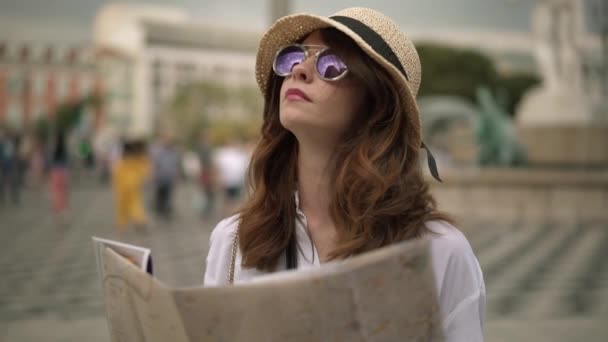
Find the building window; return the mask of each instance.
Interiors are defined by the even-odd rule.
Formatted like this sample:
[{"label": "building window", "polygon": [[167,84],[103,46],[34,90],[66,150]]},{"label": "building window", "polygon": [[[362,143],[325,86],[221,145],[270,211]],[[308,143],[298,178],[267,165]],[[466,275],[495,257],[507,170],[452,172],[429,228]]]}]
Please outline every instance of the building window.
[{"label": "building window", "polygon": [[69,81],[65,74],[58,74],[57,77],[57,97],[60,101],[65,99],[67,97],[69,89]]},{"label": "building window", "polygon": [[0,61],[2,61],[6,59],[7,55],[7,44],[4,42],[0,42]]},{"label": "building window", "polygon": [[163,82],[162,81],[162,71],[163,66],[161,62],[159,60],[155,60],[152,64],[152,70],[153,84],[155,88],[160,87],[160,86]]},{"label": "building window", "polygon": [[34,74],[32,81],[33,85],[32,90],[33,95],[36,96],[43,96],[46,92],[46,85],[47,75],[40,73],[36,74]]},{"label": "building window", "polygon": [[177,87],[187,85],[193,82],[195,75],[196,68],[194,64],[181,62],[176,65]]},{"label": "building window", "polygon": [[23,90],[23,86],[24,82],[23,81],[22,74],[18,72],[14,72],[10,74],[8,84],[8,91],[10,95],[16,96],[22,94]]},{"label": "building window", "polygon": [[91,94],[92,92],[92,78],[87,75],[82,75],[84,76],[81,76],[79,84],[80,88],[80,94],[87,96]]},{"label": "building window", "polygon": [[11,102],[8,107],[7,118],[7,122],[9,126],[13,127],[18,128],[21,126],[22,122],[23,112],[21,104],[17,102]]},{"label": "building window", "polygon": [[152,64],[152,84],[153,92],[152,96],[153,106],[158,108],[162,94],[163,80],[163,65],[160,60],[156,59]]},{"label": "building window", "polygon": [[34,103],[32,111],[32,119],[35,121],[39,119],[44,117],[44,108],[42,103],[41,102],[38,102]]}]

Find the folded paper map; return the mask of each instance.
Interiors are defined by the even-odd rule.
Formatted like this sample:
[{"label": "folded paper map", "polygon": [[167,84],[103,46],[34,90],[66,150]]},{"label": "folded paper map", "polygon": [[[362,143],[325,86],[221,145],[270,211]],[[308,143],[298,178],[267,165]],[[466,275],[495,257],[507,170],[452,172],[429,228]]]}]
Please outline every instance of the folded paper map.
[{"label": "folded paper map", "polygon": [[96,245],[103,250],[98,254],[106,315],[112,341],[184,342],[189,341],[246,341],[251,342],[288,341],[442,341],[437,300],[433,279],[428,241],[420,240],[401,243],[341,261],[327,263],[318,268],[305,270],[280,272],[258,278],[250,283],[219,287],[174,288],[166,285],[146,271],[142,258],[138,263],[110,244]]}]

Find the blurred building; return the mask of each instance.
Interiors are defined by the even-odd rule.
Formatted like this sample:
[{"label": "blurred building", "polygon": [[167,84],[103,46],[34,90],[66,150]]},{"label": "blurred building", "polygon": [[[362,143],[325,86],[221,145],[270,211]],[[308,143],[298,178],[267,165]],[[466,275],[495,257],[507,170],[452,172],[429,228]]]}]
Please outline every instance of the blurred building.
[{"label": "blurred building", "polygon": [[[107,117],[115,124],[122,128],[149,134],[157,128],[159,116],[165,112],[180,87],[203,81],[210,81],[230,87],[250,86],[255,87],[254,71],[255,55],[261,32],[239,31],[231,28],[211,26],[193,18],[185,11],[178,8],[136,4],[108,4],[100,9],[94,22],[94,44],[97,50],[112,50],[115,56],[112,60],[104,59],[102,75],[107,92],[124,94],[111,97],[107,106]],[[500,73],[537,73],[539,68],[534,55],[535,40],[529,32],[494,32],[487,30],[474,30],[464,31],[444,29],[430,30],[407,29],[411,38],[417,42],[429,42],[479,50],[493,57]],[[584,68],[590,80],[597,76],[600,65],[598,37],[585,33],[580,40]],[[271,18],[286,14],[292,9],[288,1],[272,1],[270,9]],[[221,117],[245,115],[248,111],[237,108],[226,108],[215,113]]]},{"label": "blurred building", "polygon": [[99,48],[95,50],[96,61],[96,67],[102,80],[103,87],[101,90],[104,99],[103,106],[104,112],[103,125],[114,130],[119,127],[123,127],[129,125],[134,102],[134,80],[133,59],[127,54],[119,50],[108,48]]},{"label": "blurred building", "polygon": [[[499,32],[476,30],[465,31],[459,30],[420,30],[412,29],[407,31],[413,42],[427,42],[456,47],[482,51],[492,57],[499,71],[506,74],[519,72],[534,73],[538,72],[538,66],[534,56],[535,41],[533,36],[528,32]],[[580,48],[586,67],[590,71],[600,68],[600,38],[596,35],[589,32],[582,32],[580,39]]]},{"label": "blurred building", "polygon": [[[52,118],[58,105],[71,101],[74,101],[90,94],[99,92],[102,86],[98,71],[96,67],[92,50],[86,47],[44,46],[25,44],[12,44],[0,42],[0,125],[4,124],[17,129],[22,129],[33,123],[40,118]],[[100,116],[100,112],[95,115]]]},{"label": "blurred building", "polygon": [[278,19],[291,13],[292,11],[292,0],[272,0],[269,2],[269,6],[270,14],[269,19],[270,19],[268,23],[271,24],[275,22]]},{"label": "blurred building", "polygon": [[[252,32],[242,32],[209,26],[193,20],[183,10],[145,5],[111,4],[102,8],[96,17],[94,43],[97,49],[113,51],[122,57],[103,64],[104,83],[123,88],[120,92],[124,94],[122,103],[108,106],[108,117],[128,124],[122,128],[145,134],[153,132],[157,127],[159,115],[164,111],[179,88],[197,81],[210,81],[230,87],[237,87],[245,85],[255,86],[254,70],[255,54],[260,35]],[[217,115],[239,115],[245,112],[233,109]],[[113,84],[112,77],[120,77],[120,84]],[[107,92],[115,92],[108,87]]]}]

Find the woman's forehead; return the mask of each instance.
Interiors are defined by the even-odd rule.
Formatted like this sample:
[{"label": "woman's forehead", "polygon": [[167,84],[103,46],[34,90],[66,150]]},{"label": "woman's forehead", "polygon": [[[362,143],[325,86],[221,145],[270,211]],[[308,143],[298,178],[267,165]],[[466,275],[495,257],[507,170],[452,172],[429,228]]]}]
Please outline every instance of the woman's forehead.
[{"label": "woman's forehead", "polygon": [[320,30],[316,30],[309,34],[302,42],[302,44],[309,45],[327,45],[324,39],[323,38]]}]

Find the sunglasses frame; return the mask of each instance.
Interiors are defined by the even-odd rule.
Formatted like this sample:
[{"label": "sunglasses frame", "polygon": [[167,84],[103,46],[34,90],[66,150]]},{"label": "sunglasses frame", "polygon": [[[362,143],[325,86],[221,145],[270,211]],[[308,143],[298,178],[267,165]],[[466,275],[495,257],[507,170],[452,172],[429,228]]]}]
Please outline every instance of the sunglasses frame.
[{"label": "sunglasses frame", "polygon": [[[319,78],[325,81],[332,82],[338,81],[344,78],[349,72],[348,66],[340,59],[344,64],[346,68],[345,72],[334,78],[326,78],[322,76],[319,72],[318,67],[318,59],[320,54],[330,49],[330,47],[322,45],[306,44],[301,44],[294,43],[282,46],[275,54],[272,67],[275,74],[281,77],[287,77],[293,74],[293,66],[289,73],[284,74],[280,74],[277,70],[276,66],[277,62],[277,57],[286,49],[290,47],[295,47],[301,49],[304,53],[304,57],[301,62],[297,63],[299,64],[303,63],[310,56],[309,49],[316,49],[318,50],[314,55],[315,59],[314,62],[314,66],[315,72]],[[294,66],[298,64],[294,64]]]}]

